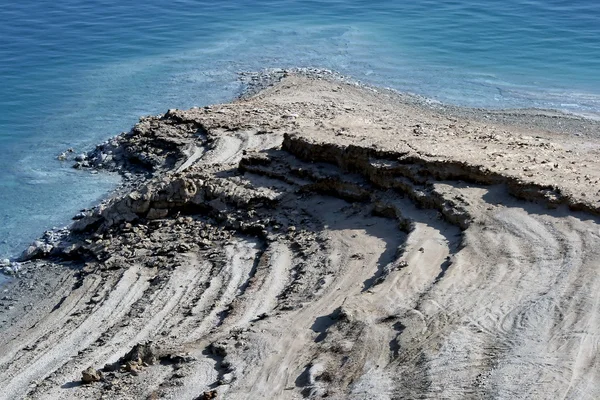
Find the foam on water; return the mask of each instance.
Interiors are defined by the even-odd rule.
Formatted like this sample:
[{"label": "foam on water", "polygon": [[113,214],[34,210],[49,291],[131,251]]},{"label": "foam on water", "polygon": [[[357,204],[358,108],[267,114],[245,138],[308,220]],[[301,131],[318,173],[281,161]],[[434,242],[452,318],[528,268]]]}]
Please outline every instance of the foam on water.
[{"label": "foam on water", "polygon": [[119,3],[106,0],[53,2],[26,0],[5,5],[0,11],[0,74],[4,84],[0,96],[0,257],[14,254],[46,229],[67,223],[76,210],[93,204],[116,184],[116,177],[79,172],[55,160],[56,155],[71,146],[83,151],[110,136],[129,129],[140,115],[161,113],[172,107],[184,108],[231,100],[242,88],[235,75],[241,71],[277,67],[307,66],[330,68],[365,82],[423,95],[439,101],[477,107],[509,108],[522,107],[554,108],[585,115],[600,116],[600,23],[600,3],[581,0],[572,1],[495,0],[464,3],[446,0],[401,2],[355,0],[322,2],[314,1],[273,0],[216,2],[179,0],[166,5],[157,1]]}]

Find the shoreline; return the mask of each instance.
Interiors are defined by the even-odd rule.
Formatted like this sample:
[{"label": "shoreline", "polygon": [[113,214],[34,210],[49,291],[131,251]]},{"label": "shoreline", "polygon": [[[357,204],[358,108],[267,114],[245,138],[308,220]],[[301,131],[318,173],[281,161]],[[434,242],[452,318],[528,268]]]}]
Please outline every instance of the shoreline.
[{"label": "shoreline", "polygon": [[[590,125],[597,129],[600,127],[600,113],[595,117],[557,109],[535,108],[500,108],[470,107],[439,101],[423,95],[363,82],[350,76],[346,76],[332,70],[316,68],[291,68],[287,69],[276,68],[255,72],[240,72],[240,80],[248,86],[237,96],[231,100],[233,102],[249,98],[276,84],[287,75],[299,75],[311,78],[327,80],[333,83],[337,82],[354,86],[370,91],[387,94],[398,99],[398,101],[426,108],[435,111],[439,111],[451,114],[456,117],[473,118],[486,122],[502,122],[502,119],[485,121],[486,116],[507,117],[508,121],[503,122],[508,125],[528,125],[536,128],[536,123],[531,123],[530,118],[547,119],[551,121],[544,124],[549,126],[549,129],[564,133],[562,124],[552,124],[557,119],[573,122],[577,128],[577,124]],[[596,130],[596,136],[600,133]],[[577,129],[572,130],[575,134]]]},{"label": "shoreline", "polygon": [[[403,396],[415,393],[450,396],[468,391],[496,395],[535,385],[523,377],[538,370],[536,358],[523,349],[538,344],[540,354],[551,354],[552,345],[566,348],[554,365],[570,365],[577,351],[575,339],[549,339],[542,345],[532,340],[554,322],[554,337],[581,328],[578,324],[600,309],[586,297],[600,286],[594,277],[600,195],[591,191],[600,180],[598,122],[544,111],[487,111],[421,102],[409,95],[354,84],[314,69],[306,74],[282,71],[276,83],[258,77],[259,89],[232,102],[142,118],[129,133],[112,138],[87,154],[87,167],[131,174],[132,179],[73,224],[71,231],[31,248],[31,260],[22,264],[21,277],[2,288],[0,379],[8,396],[87,398],[91,396],[206,398],[213,389],[227,398],[242,398],[249,393],[282,398],[319,397],[326,394],[333,398]],[[579,368],[575,385],[592,397],[600,387],[582,387],[597,374],[593,368]],[[578,318],[566,321],[547,306],[530,311],[530,303],[544,305],[548,296]],[[512,359],[485,351],[510,337],[517,338],[505,351]],[[473,357],[463,370],[452,370],[462,353]],[[492,322],[501,317],[517,324],[506,329]],[[89,367],[93,383],[83,385],[81,372]],[[565,390],[559,378],[546,391]],[[592,325],[586,335],[591,341],[600,327]],[[484,355],[494,368],[474,362]],[[453,372],[437,376],[437,366]],[[422,356],[426,366],[409,361]],[[405,376],[428,376],[427,382]],[[485,376],[476,386],[474,376]]]},{"label": "shoreline", "polygon": [[[536,130],[543,129],[552,133],[572,135],[587,138],[595,138],[600,137],[600,113],[597,118],[555,109],[529,108],[502,108],[468,107],[441,102],[415,93],[403,92],[390,88],[369,84],[327,69],[307,67],[297,68],[271,68],[256,72],[248,71],[243,71],[238,74],[238,78],[245,86],[241,92],[233,97],[230,102],[235,102],[251,98],[259,93],[272,86],[288,75],[298,75],[316,79],[347,84],[378,93],[387,94],[401,102],[424,108],[431,111],[445,113],[453,117],[470,119],[485,123],[494,123],[500,126],[504,126],[508,129],[520,128],[528,130]],[[132,180],[119,183],[115,189],[106,193],[93,208],[116,197],[137,181],[139,177]],[[12,255],[8,255],[1,259],[13,262],[18,262],[22,255],[22,250]],[[3,269],[10,264],[3,262],[0,266],[0,274],[5,273],[5,277],[14,273]],[[97,169],[93,168],[83,168],[94,173],[102,173],[113,172],[102,168]],[[49,229],[45,232],[62,231],[71,227],[72,223],[53,229]],[[62,160],[76,164],[75,158],[78,154],[72,153],[70,157]],[[83,153],[87,156],[94,153],[94,149]],[[107,143],[120,135],[108,138],[103,144]],[[32,242],[43,241],[43,237],[38,237]],[[124,175],[117,173],[122,180]],[[63,155],[69,155],[66,150]]]}]

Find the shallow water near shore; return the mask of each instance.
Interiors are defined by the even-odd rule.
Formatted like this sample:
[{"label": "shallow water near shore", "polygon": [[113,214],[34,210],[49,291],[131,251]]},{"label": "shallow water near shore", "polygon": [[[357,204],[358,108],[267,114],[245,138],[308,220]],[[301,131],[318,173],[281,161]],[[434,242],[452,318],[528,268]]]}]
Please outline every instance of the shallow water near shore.
[{"label": "shallow water near shore", "polygon": [[155,0],[122,4],[104,1],[55,3],[28,0],[5,5],[0,11],[0,75],[3,80],[0,104],[0,257],[13,256],[46,229],[66,224],[80,208],[91,206],[115,186],[118,178],[72,170],[71,163],[60,163],[55,156],[71,146],[79,152],[91,149],[95,144],[132,126],[140,115],[164,113],[168,108],[186,108],[228,101],[243,90],[236,77],[239,71],[276,67],[327,67],[365,82],[423,95],[440,101],[467,106],[501,108],[530,107],[551,108],[592,116],[600,116],[600,25],[600,2],[577,0],[570,3],[515,0],[462,3],[451,1],[426,1],[415,4],[393,4],[389,2],[343,1],[238,1],[223,3],[178,1],[166,5]]}]

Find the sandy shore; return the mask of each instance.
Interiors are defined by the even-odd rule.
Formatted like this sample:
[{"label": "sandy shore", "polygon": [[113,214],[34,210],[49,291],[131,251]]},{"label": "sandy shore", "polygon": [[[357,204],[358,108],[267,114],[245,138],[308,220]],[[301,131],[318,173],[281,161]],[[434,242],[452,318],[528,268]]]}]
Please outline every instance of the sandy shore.
[{"label": "sandy shore", "polygon": [[281,73],[281,80],[233,103],[183,111],[170,109],[165,115],[143,118],[131,131],[97,147],[80,166],[119,171],[131,178],[114,198],[78,217],[70,234],[50,238],[31,248],[17,276],[0,295],[0,398],[225,399],[294,399],[307,398],[360,399],[464,398],[591,399],[600,398],[600,370],[596,355],[600,333],[600,190],[599,123],[543,110],[487,111],[444,106],[413,97],[328,79]]}]

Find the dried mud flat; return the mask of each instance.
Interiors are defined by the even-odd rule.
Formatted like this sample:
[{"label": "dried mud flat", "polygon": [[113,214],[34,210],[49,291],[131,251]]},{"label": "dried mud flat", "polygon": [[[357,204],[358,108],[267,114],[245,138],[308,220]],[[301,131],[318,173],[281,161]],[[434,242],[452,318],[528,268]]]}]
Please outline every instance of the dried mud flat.
[{"label": "dried mud flat", "polygon": [[598,124],[570,116],[537,111],[513,112],[460,110],[321,77],[281,74],[273,85],[233,103],[144,118],[131,131],[103,144],[81,161],[80,167],[118,170],[130,179],[114,198],[79,216],[69,233],[51,236],[29,249],[17,277],[2,290],[0,316],[0,398],[225,399],[267,398],[397,399],[534,398],[599,399],[600,371],[597,358],[600,333],[600,257]]}]

